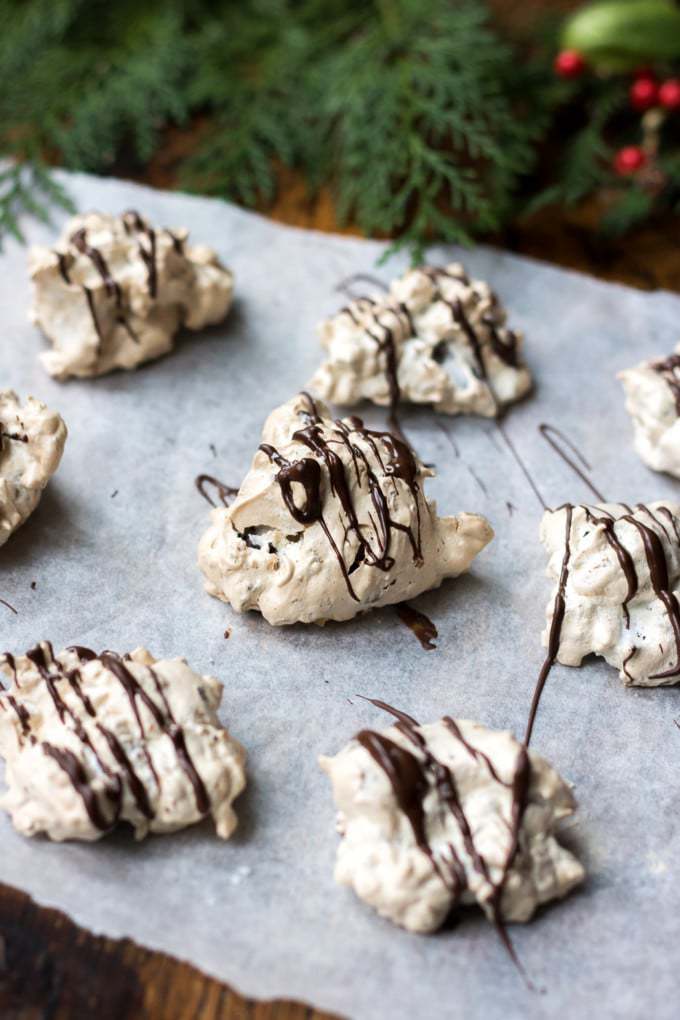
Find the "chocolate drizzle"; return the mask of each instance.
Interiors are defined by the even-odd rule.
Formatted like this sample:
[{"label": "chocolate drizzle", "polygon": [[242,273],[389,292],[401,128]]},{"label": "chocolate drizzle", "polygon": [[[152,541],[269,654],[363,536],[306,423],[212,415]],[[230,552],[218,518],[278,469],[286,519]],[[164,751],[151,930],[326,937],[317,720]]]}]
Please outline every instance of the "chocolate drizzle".
[{"label": "chocolate drizzle", "polygon": [[[351,575],[362,563],[388,573],[396,563],[391,553],[392,532],[397,530],[407,534],[415,563],[422,563],[420,488],[418,481],[418,467],[411,449],[393,434],[367,429],[358,417],[335,421],[331,428],[322,422],[313,399],[305,393],[307,424],[293,434],[292,439],[306,446],[314,456],[290,461],[268,443],[261,444],[259,448],[278,469],[276,477],[284,503],[294,520],[303,525],[319,523],[339,564],[349,593],[355,601],[360,601],[352,586]],[[388,502],[376,472],[382,473],[398,492],[395,480],[400,479],[412,493],[416,508],[416,529],[402,524],[391,518]],[[357,486],[365,486],[369,493],[373,510],[369,515],[371,537],[367,536],[368,527],[359,520],[352,496],[348,469],[334,447],[342,447],[350,454]],[[331,506],[328,494],[339,501],[338,519],[343,525],[345,542],[351,534],[357,543],[352,562],[347,562],[333,535],[327,519]],[[302,488],[302,498],[296,498],[295,486]]]},{"label": "chocolate drizzle", "polygon": [[14,606],[10,604],[6,599],[0,598],[0,604],[4,606],[11,612],[15,615],[18,615],[18,612]]},{"label": "chocolate drizzle", "polygon": [[557,592],[555,598],[549,635],[547,655],[540,672],[532,699],[524,741],[526,746],[529,744],[541,696],[551,669],[558,655],[563,621],[565,612],[565,594],[569,573],[569,565],[571,550],[571,529],[573,513],[572,505],[565,505],[565,550],[563,558]]},{"label": "chocolate drizzle", "polygon": [[464,739],[456,722],[447,717],[443,720],[448,730],[471,757],[484,764],[492,780],[511,790],[510,844],[500,878],[494,882],[485,858],[477,847],[473,830],[468,821],[452,770],[432,754],[417,722],[414,718],[379,700],[368,699],[372,704],[396,717],[396,729],[414,746],[411,752],[384,735],[370,730],[362,730],[355,738],[367,751],[387,776],[400,809],[408,820],[417,846],[426,855],[454,898],[453,910],[466,888],[466,871],[460,857],[452,843],[435,853],[428,839],[425,800],[434,790],[443,809],[453,817],[458,828],[464,849],[474,869],[491,889],[487,900],[495,927],[515,964],[524,973],[505,928],[502,912],[502,899],[506,881],[519,847],[519,836],[527,803],[531,768],[526,748],[519,744],[516,766],[510,782],[501,780],[489,758]]},{"label": "chocolate drizzle", "polygon": [[438,632],[436,626],[426,615],[407,604],[403,603],[396,606],[395,610],[401,622],[411,630],[418,640],[424,650],[435,650],[437,646],[433,643],[438,638]]},{"label": "chocolate drizzle", "polygon": [[[69,239],[74,248],[89,259],[99,274],[108,297],[114,301],[116,322],[123,327],[134,342],[139,344],[139,339],[125,315],[122,288],[114,278],[107,261],[102,252],[88,242],[87,227],[82,227],[73,233]],[[81,288],[85,296],[97,338],[100,354],[104,337],[96,307],[94,295],[91,288],[83,284]],[[60,276],[68,286],[72,283],[70,272],[73,262],[73,255],[56,251]],[[125,226],[125,217],[124,213],[123,221]]]},{"label": "chocolate drizzle", "polygon": [[[101,278],[107,295],[114,301],[116,322],[122,326],[135,343],[139,343],[139,338],[133,329],[125,313],[122,288],[114,278],[106,259],[100,250],[89,243],[86,227],[82,227],[70,236],[70,242],[77,251],[89,259]],[[157,233],[134,209],[123,213],[122,220],[125,233],[138,235],[138,252],[147,272],[147,285],[150,297],[156,299],[158,290]],[[82,284],[81,288],[85,296],[98,341],[100,352],[104,339],[103,332],[97,311],[94,295],[90,287]],[[60,275],[66,285],[72,285],[71,271],[74,259],[73,254],[56,251]],[[170,231],[166,231],[172,242],[175,252],[183,255],[183,241]]]},{"label": "chocolate drizzle", "polygon": [[[399,424],[397,412],[401,394],[398,378],[398,343],[408,336],[417,334],[407,303],[378,304],[372,297],[363,296],[353,299],[353,304],[340,310],[340,314],[347,314],[357,326],[361,322],[355,313],[369,314],[373,325],[365,327],[366,332],[375,342],[380,353],[385,355],[385,374],[388,386],[390,414],[389,421],[392,431],[406,442]],[[460,328],[467,340],[474,358],[474,372],[479,379],[486,382],[496,407],[499,403],[490,385],[480,337],[473,327],[459,298],[451,301],[444,298],[438,282],[441,277],[454,279],[469,288],[471,280],[463,270],[454,272],[442,267],[424,266],[420,270],[432,280],[436,288],[432,301],[441,301],[450,309],[453,320]],[[495,309],[484,314],[481,321],[487,333],[491,350],[505,365],[517,368],[519,364],[517,334],[506,329],[507,339],[501,339],[497,315]],[[343,289],[354,280],[366,279],[388,289],[372,278],[357,274],[341,284],[338,289]],[[391,316],[394,321],[386,324],[384,316]],[[472,300],[479,300],[477,293],[472,290]],[[497,305],[497,297],[492,294],[492,305]]]},{"label": "chocolate drizzle", "polygon": [[680,368],[680,354],[674,354],[663,360],[651,363],[652,369],[663,377],[671,392],[675,403],[677,413],[680,417],[680,376],[676,374],[676,370]]},{"label": "chocolate drizzle", "polygon": [[[649,676],[649,680],[665,680],[680,676],[680,606],[671,586],[664,543],[680,545],[680,534],[676,520],[666,507],[657,508],[657,515],[646,504],[636,504],[637,515],[644,515],[650,519],[650,525],[641,521],[627,504],[619,504],[626,511],[618,518],[602,507],[579,506],[589,523],[601,527],[608,543],[614,551],[626,581],[626,594],[621,604],[626,628],[630,628],[629,604],[639,590],[640,582],[632,553],[623,543],[616,532],[616,525],[623,520],[637,529],[642,544],[650,582],[655,595],[664,608],[672,631],[675,648],[675,664],[666,670]],[[524,743],[529,744],[540,699],[550,670],[557,658],[565,612],[565,590],[568,579],[571,548],[571,526],[574,507],[568,504],[559,509],[565,509],[565,552],[554,605],[548,644],[548,653],[537,682],[532,701]],[[634,644],[622,663],[622,672],[631,682],[634,678],[627,668],[638,649]],[[663,516],[673,527],[673,536],[659,517]],[[653,525],[659,527],[662,534],[655,530]]]},{"label": "chocolate drizzle", "polygon": [[[134,232],[146,238],[146,244],[142,243],[141,239],[138,239],[138,248],[140,256],[147,269],[148,290],[151,297],[155,298],[157,294],[158,279],[156,250],[157,244],[156,231],[134,210],[129,210],[122,215],[124,228],[128,234]],[[168,231],[173,243],[173,246],[178,253],[182,253],[181,241]]]},{"label": "chocolate drizzle", "polygon": [[216,495],[224,507],[228,507],[232,498],[238,494],[238,488],[226,485],[212,475],[206,474],[199,474],[195,480],[195,485],[198,491],[201,495],[211,506],[215,507],[218,505],[213,499],[205,487],[210,487],[216,489]]},{"label": "chocolate drizzle", "polygon": [[[51,643],[46,640],[25,654],[37,669],[46,686],[60,721],[71,730],[93,755],[106,781],[103,792],[104,805],[91,785],[83,760],[67,748],[43,742],[42,748],[64,771],[82,800],[92,824],[101,831],[107,831],[114,826],[120,815],[125,782],[140,812],[149,820],[154,817],[148,791],[123,746],[115,735],[98,715],[94,705],[82,688],[80,668],[66,669],[55,656]],[[186,745],[184,732],[175,720],[157,674],[148,666],[161,706],[152,698],[126,664],[125,660],[112,652],[96,653],[80,645],[67,648],[82,664],[96,660],[119,681],[128,698],[139,732],[147,765],[156,785],[160,788],[160,780],[145,742],[146,731],[141,709],[145,709],[155,724],[171,741],[179,764],[192,786],[198,811],[205,815],[210,809],[210,800],[204,783],[194,765]],[[72,690],[108,747],[117,769],[107,764],[95,747],[80,718],[63,695],[64,685]],[[23,736],[35,741],[30,729],[30,713],[9,694],[7,700],[19,718]],[[15,660],[9,652],[1,656],[12,672],[15,684],[19,687]]]}]

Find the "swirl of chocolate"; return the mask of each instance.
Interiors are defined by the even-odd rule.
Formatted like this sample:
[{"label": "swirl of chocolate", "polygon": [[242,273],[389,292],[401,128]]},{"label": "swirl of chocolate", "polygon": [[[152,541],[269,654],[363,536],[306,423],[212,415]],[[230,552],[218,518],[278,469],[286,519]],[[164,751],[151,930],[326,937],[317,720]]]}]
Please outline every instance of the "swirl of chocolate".
[{"label": "swirl of chocolate", "polygon": [[[358,602],[349,576],[362,563],[386,572],[393,568],[395,560],[390,554],[392,530],[404,531],[409,540],[415,562],[422,562],[420,487],[418,483],[418,465],[410,448],[393,434],[366,429],[361,419],[355,416],[345,421],[336,421],[330,431],[322,427],[316,404],[308,393],[302,393],[308,407],[302,413],[308,424],[293,434],[292,439],[306,446],[315,456],[290,461],[269,444],[261,444],[259,448],[279,470],[275,477],[285,504],[292,517],[303,525],[319,522],[337,559],[350,594]],[[395,486],[395,478],[403,481],[410,490],[415,502],[417,522],[415,531],[392,518],[386,496],[367,453],[354,437],[364,441],[375,458],[377,466]],[[345,463],[332,446],[343,446],[350,454],[358,485],[366,484],[376,516],[372,522],[373,540],[358,520]],[[324,515],[329,500],[324,495],[326,477],[330,496],[338,500],[340,520],[344,518],[346,534],[353,534],[358,544],[352,564],[348,564],[333,538]],[[302,486],[305,501],[299,506],[295,500],[293,484]]]}]

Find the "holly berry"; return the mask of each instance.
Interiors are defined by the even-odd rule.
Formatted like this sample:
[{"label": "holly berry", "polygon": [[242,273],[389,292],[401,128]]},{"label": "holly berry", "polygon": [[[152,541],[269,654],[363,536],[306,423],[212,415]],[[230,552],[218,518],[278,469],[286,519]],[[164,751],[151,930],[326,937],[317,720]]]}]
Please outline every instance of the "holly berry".
[{"label": "holly berry", "polygon": [[659,92],[658,87],[654,79],[648,76],[640,76],[630,85],[629,96],[630,102],[634,109],[640,111],[644,111],[656,105],[659,97]]},{"label": "holly berry", "polygon": [[579,51],[571,49],[566,49],[557,54],[554,63],[554,69],[556,74],[560,77],[567,79],[577,78],[582,74],[586,66],[585,60]]},{"label": "holly berry", "polygon": [[634,173],[642,168],[645,164],[647,160],[645,152],[638,146],[628,146],[623,148],[616,154],[614,162],[614,168],[617,173],[622,176]]},{"label": "holly berry", "polygon": [[660,86],[658,94],[659,103],[666,109],[671,110],[675,110],[680,109],[680,79],[669,79]]}]

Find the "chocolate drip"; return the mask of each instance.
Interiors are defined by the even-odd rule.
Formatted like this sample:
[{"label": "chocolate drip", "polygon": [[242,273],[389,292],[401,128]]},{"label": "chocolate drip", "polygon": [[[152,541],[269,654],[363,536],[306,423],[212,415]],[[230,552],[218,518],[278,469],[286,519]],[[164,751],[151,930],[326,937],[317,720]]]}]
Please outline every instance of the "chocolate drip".
[{"label": "chocolate drip", "polygon": [[[93,753],[102,771],[114,785],[107,786],[104,792],[116,809],[112,821],[106,821],[96,796],[89,784],[83,763],[70,750],[43,743],[43,748],[65,771],[84,802],[88,815],[95,826],[103,831],[109,830],[117,820],[122,802],[123,788],[120,775],[111,770],[101,758],[77,715],[61,695],[58,684],[67,682],[81,702],[88,715],[96,721],[97,730],[101,734],[125,777],[132,796],[141,813],[150,820],[154,816],[146,787],[136,772],[123,746],[114,733],[98,720],[95,707],[81,686],[81,679],[78,669],[65,671],[55,656],[50,642],[43,642],[25,654],[35,666],[46,685],[58,716],[62,723],[69,717],[74,733]],[[119,656],[111,652],[103,652],[99,657],[90,649],[78,645],[67,648],[83,663],[97,659],[121,684],[129,700],[141,737],[146,737],[139,703],[146,708],[161,731],[171,740],[179,763],[192,785],[198,810],[203,815],[210,810],[210,800],[204,784],[194,765],[186,745],[184,732],[175,720],[157,674],[149,670],[162,703],[162,710],[153,700]],[[10,695],[7,699],[19,716],[24,734],[28,734],[30,717],[24,706],[18,705]],[[158,787],[160,783],[148,749],[144,746],[143,751],[150,771]],[[2,657],[12,671],[15,682],[18,686],[15,660],[9,652]]]},{"label": "chocolate drip", "polygon": [[22,443],[26,444],[30,441],[28,435],[14,432],[7,432],[0,430],[0,450],[2,447],[2,440],[5,439],[12,441],[22,442]]},{"label": "chocolate drip", "polygon": [[363,730],[357,734],[356,739],[369,753],[388,777],[400,809],[407,817],[417,845],[434,864],[434,856],[427,839],[425,821],[424,799],[429,790],[426,775],[419,760],[411,753],[381,734],[370,730]]},{"label": "chocolate drip", "polygon": [[10,705],[19,719],[23,736],[28,736],[30,733],[30,716],[27,710],[23,704],[18,703],[12,695],[8,695],[7,700]]},{"label": "chocolate drip", "polygon": [[[127,233],[133,230],[146,236],[148,243],[148,249],[139,240],[138,245],[139,254],[147,269],[149,294],[154,299],[157,295],[157,267],[156,254],[157,240],[155,230],[134,210],[129,210],[123,214],[123,223]],[[177,249],[178,239],[170,233],[176,251]],[[179,253],[183,252],[180,244]]]},{"label": "chocolate drip", "polygon": [[571,440],[555,427],[542,422],[538,427],[540,434],[564,462],[571,468],[590,490],[598,501],[606,502],[605,498],[592,483],[578,464],[567,455],[554,437],[566,445],[586,471],[591,471],[591,466]]},{"label": "chocolate drip", "polygon": [[102,832],[109,830],[112,824],[103,814],[98,798],[89,783],[85,769],[80,759],[67,748],[57,747],[47,742],[43,742],[42,747],[45,754],[54,760],[67,775],[72,785],[83,801],[88,816],[93,825]]},{"label": "chocolate drip", "polygon": [[[615,526],[620,521],[625,521],[635,527],[641,538],[650,580],[655,595],[663,605],[672,629],[676,651],[676,664],[667,670],[649,676],[653,681],[680,676],[680,607],[675,595],[671,590],[667,563],[662,538],[654,529],[636,518],[628,504],[620,504],[626,512],[618,519],[603,508],[581,507],[588,521],[603,528],[606,540],[615,552],[627,583],[627,590],[622,606],[626,626],[630,628],[630,616],[628,605],[639,589],[639,580],[631,552],[625,547],[616,533]],[[529,743],[541,695],[551,668],[558,654],[565,609],[565,592],[569,571],[571,523],[573,507],[567,503],[564,508],[566,515],[565,552],[553,612],[548,645],[548,654],[540,673],[533,696],[524,744]],[[646,513],[653,523],[660,527],[671,545],[671,534],[646,504],[636,504],[637,513]],[[657,510],[672,524],[676,541],[680,546],[680,533],[674,517],[666,507]],[[634,646],[623,661],[622,668],[626,678],[634,679],[626,668],[638,649]]]},{"label": "chocolate drip", "polygon": [[183,239],[174,234],[174,232],[167,228],[165,228],[165,232],[170,238],[172,242],[174,251],[178,255],[182,256],[184,253],[184,243]]},{"label": "chocolate drip", "polygon": [[376,706],[388,712],[397,719],[396,727],[414,746],[422,756],[422,760],[382,734],[368,730],[361,731],[355,738],[370,754],[389,779],[398,805],[409,821],[417,845],[424,853],[457,900],[464,889],[465,871],[454,847],[449,843],[450,861],[438,861],[427,838],[425,798],[434,788],[440,801],[455,819],[464,846],[473,866],[492,890],[488,900],[495,927],[505,947],[520,971],[524,972],[504,925],[501,904],[505,884],[519,847],[519,835],[528,797],[530,774],[530,762],[525,747],[520,746],[512,780],[509,784],[500,780],[488,757],[464,740],[456,723],[447,717],[444,722],[451,733],[473,757],[484,761],[492,778],[511,790],[512,798],[510,826],[510,845],[499,881],[494,882],[485,859],[477,848],[472,830],[465,813],[452,771],[432,754],[416,719],[381,701],[369,699]]},{"label": "chocolate drip", "polygon": [[105,739],[115,760],[121,767],[126,776],[131,793],[141,813],[148,819],[153,819],[154,813],[150,804],[146,788],[137,775],[123,747],[113,732],[98,722],[97,728]]},{"label": "chocolate drip", "polygon": [[572,505],[565,505],[565,549],[557,591],[554,602],[552,618],[549,635],[547,656],[540,671],[532,699],[524,741],[525,747],[529,745],[541,696],[551,669],[556,660],[559,649],[562,627],[565,611],[565,592],[569,574],[569,564],[571,549],[570,541],[573,510]]},{"label": "chocolate drip", "polygon": [[651,583],[656,596],[661,601],[665,608],[672,628],[676,647],[676,666],[657,674],[650,675],[650,679],[664,679],[680,675],[680,611],[675,595],[670,590],[668,569],[662,542],[657,533],[631,515],[626,515],[623,519],[634,525],[642,538]]},{"label": "chocolate drip", "polygon": [[[376,300],[366,296],[355,298],[353,303],[360,312],[365,312],[367,306],[375,327],[380,330],[380,335],[371,327],[365,327],[367,334],[376,342],[379,352],[385,354],[385,374],[388,386],[390,411],[389,418],[390,428],[403,442],[407,442],[400,426],[397,413],[401,395],[398,377],[398,354],[395,330],[402,331],[404,321],[408,328],[408,336],[414,336],[416,332],[412,316],[407,304],[403,302],[387,304],[375,310]],[[488,384],[494,404],[498,404],[495,394],[488,383],[488,375],[479,336],[471,325],[460,300],[447,301],[439,291],[438,280],[443,277],[454,279],[466,286],[471,284],[466,272],[453,273],[441,267],[425,266],[420,270],[431,279],[437,288],[433,300],[441,300],[451,311],[454,322],[460,326],[470,345],[475,361],[475,375]],[[498,358],[511,367],[518,367],[518,338],[512,331],[507,331],[507,341],[500,337],[496,315],[492,312],[485,314],[482,320],[488,334],[491,348]],[[360,322],[352,307],[341,308],[340,314],[346,314],[359,326]],[[396,321],[394,326],[387,325],[381,317],[387,314],[393,315]],[[366,278],[375,283],[372,279],[359,274],[347,280]]]},{"label": "chocolate drip", "polygon": [[0,658],[9,668],[12,674],[12,679],[16,686],[20,686],[18,681],[16,663],[13,654],[6,652],[0,656]]},{"label": "chocolate drip", "polygon": [[211,506],[216,507],[217,503],[214,501],[206,490],[206,486],[214,487],[216,490],[216,494],[223,506],[228,508],[231,498],[237,495],[239,489],[227,485],[211,475],[207,474],[199,474],[195,480],[195,485],[198,491],[201,495]]},{"label": "chocolate drip", "polygon": [[394,608],[401,622],[411,630],[417,638],[424,650],[435,650],[437,646],[433,643],[438,636],[438,632],[434,623],[424,614],[405,603],[402,603]]},{"label": "chocolate drip", "polygon": [[392,327],[387,325],[374,313],[373,318],[375,323],[383,332],[382,338],[369,328],[365,330],[376,343],[379,351],[385,355],[385,372],[388,386],[389,398],[389,422],[391,426],[399,436],[403,436],[398,419],[398,407],[401,395],[398,379],[397,358],[397,350],[394,329],[401,328],[401,320],[403,316],[412,330],[412,320],[407,310],[405,317],[402,310],[406,306],[400,305],[399,310],[392,308],[384,310],[396,318],[396,326]]},{"label": "chocolate drip", "polygon": [[[76,249],[89,258],[99,273],[108,295],[114,299],[116,308],[116,321],[125,328],[128,334],[134,342],[139,343],[139,338],[132,328],[123,311],[123,297],[120,285],[115,281],[105,258],[101,252],[87,242],[87,229],[83,227],[72,235],[70,240]],[[83,286],[87,298],[91,316],[101,345],[102,337],[96,314],[92,292],[87,287]],[[64,272],[63,256],[59,255],[60,263],[60,270],[66,282],[70,284],[70,278]]]},{"label": "chocolate drip", "polygon": [[675,404],[677,413],[680,417],[680,378],[676,373],[676,369],[680,368],[680,354],[674,354],[663,360],[651,364],[654,371],[663,376],[664,380],[667,384],[672,394]]},{"label": "chocolate drip", "polygon": [[87,256],[96,268],[110,297],[114,298],[117,308],[121,308],[122,294],[120,286],[112,277],[107,261],[99,250],[88,243],[86,228],[82,227],[71,236],[70,241],[78,251]]},{"label": "chocolate drip", "polygon": [[500,778],[491,760],[486,754],[475,747],[465,740],[460,729],[453,718],[446,716],[442,720],[446,726],[463,746],[471,757],[484,763],[492,778],[498,783],[507,786],[510,785]]},{"label": "chocolate drip", "polygon": [[[483,356],[479,339],[468,319],[460,299],[456,299],[454,302],[444,301],[451,310],[454,321],[460,326],[466,337],[473,353],[477,368],[476,374],[479,379],[484,381],[488,381],[488,375]],[[494,402],[496,402],[496,398],[492,391]]]},{"label": "chocolate drip", "polygon": [[54,251],[57,258],[59,271],[63,281],[68,285],[72,284],[69,272],[70,267],[69,262],[70,256],[58,251]]},{"label": "chocolate drip", "polygon": [[[303,394],[309,409],[303,413],[308,425],[293,434],[293,440],[306,446],[315,456],[289,461],[269,444],[261,444],[259,448],[279,470],[275,478],[286,506],[293,519],[304,525],[319,522],[338,561],[349,593],[355,601],[359,601],[349,577],[362,563],[386,572],[394,567],[394,559],[390,554],[392,531],[399,530],[408,535],[415,563],[422,562],[420,505],[419,500],[418,467],[411,449],[393,434],[366,429],[359,418],[353,417],[345,421],[336,421],[330,431],[323,428],[315,403],[308,394]],[[396,492],[396,479],[402,480],[411,492],[415,502],[417,519],[416,531],[392,519],[386,497],[364,448],[352,439],[355,435],[369,447],[381,471],[391,480]],[[365,528],[358,519],[344,462],[333,449],[334,445],[342,446],[350,452],[358,486],[366,484],[375,515],[369,515],[374,538],[373,543],[365,534]],[[326,476],[331,495],[340,503],[339,519],[345,521],[345,536],[353,534],[358,546],[352,562],[348,564],[337,545],[324,515],[325,503],[323,490]],[[304,498],[299,504],[295,501],[294,483],[302,487]]]},{"label": "chocolate drip", "polygon": [[93,294],[89,287],[83,285],[82,289],[85,295],[87,302],[89,311],[98,341],[98,348],[100,352],[103,342],[103,337],[96,310]]},{"label": "chocolate drip", "polygon": [[[204,783],[196,769],[187,749],[183,732],[171,715],[165,716],[120,658],[110,652],[104,652],[101,657],[102,664],[113,673],[122,685],[129,699],[142,735],[144,731],[138,705],[138,698],[148,710],[159,727],[172,741],[180,764],[193,788],[197,808],[202,815],[209,811],[210,801]],[[158,784],[158,778],[154,772],[154,776]]]},{"label": "chocolate drip", "polygon": [[491,347],[497,357],[507,365],[514,368],[519,368],[518,345],[518,336],[511,330],[507,330],[507,340],[502,340],[498,328],[498,324],[493,313],[487,313],[482,317],[482,321],[487,328],[489,332]]},{"label": "chocolate drip", "polygon": [[633,558],[617,537],[615,530],[616,519],[602,509],[598,512],[606,516],[596,516],[594,510],[588,507],[583,506],[587,518],[590,522],[602,526],[607,542],[613,549],[616,555],[627,582],[627,593],[622,605],[626,626],[630,628],[630,616],[628,608],[628,604],[637,592],[638,588],[638,580]]}]

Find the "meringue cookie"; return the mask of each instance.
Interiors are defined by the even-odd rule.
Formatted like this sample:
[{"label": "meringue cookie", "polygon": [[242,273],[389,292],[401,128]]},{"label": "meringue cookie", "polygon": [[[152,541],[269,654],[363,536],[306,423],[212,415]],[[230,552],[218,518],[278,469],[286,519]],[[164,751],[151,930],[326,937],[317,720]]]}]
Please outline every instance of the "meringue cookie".
[{"label": "meringue cookie", "polygon": [[595,653],[619,670],[620,677],[627,685],[654,686],[680,683],[680,504],[660,500],[647,505],[601,504],[590,506],[564,506],[544,514],[539,534],[549,556],[547,575],[557,583],[556,591],[546,610],[548,624],[542,638],[544,645],[555,648],[557,662],[577,667],[588,654]]},{"label": "meringue cookie", "polygon": [[98,656],[87,648],[73,647],[56,654],[47,641],[16,659],[7,652],[0,660],[0,669],[12,679],[11,689],[0,694],[0,752],[6,761],[6,781],[9,788],[0,800],[18,832],[30,836],[42,833],[57,841],[72,839],[96,840],[122,822],[130,823],[138,840],[150,832],[165,833],[185,828],[211,813],[219,836],[227,840],[237,823],[231,804],[245,786],[245,751],[220,724],[217,714],[223,687],[214,677],[196,675],[183,659],[157,660],[143,648],[122,657],[107,651]]},{"label": "meringue cookie", "polygon": [[33,246],[29,258],[30,274],[35,287],[31,317],[54,345],[40,357],[48,372],[57,378],[98,376],[116,369],[131,369],[170,351],[180,325],[196,330],[223,320],[231,306],[234,278],[209,247],[186,245],[187,230],[153,229],[137,212],[129,211],[118,217],[94,212],[73,218],[67,225],[55,250]]},{"label": "meringue cookie", "polygon": [[331,780],[338,813],[337,827],[342,837],[337,853],[335,880],[349,887],[384,917],[413,932],[430,932],[438,928],[456,906],[477,903],[493,923],[528,921],[540,904],[567,894],[584,879],[584,868],[555,838],[556,823],[572,814],[576,804],[566,784],[542,758],[524,748],[510,733],[491,730],[473,721],[447,718],[424,725],[382,703],[373,702],[398,717],[399,723],[379,732],[364,729],[334,757],[320,757],[320,764]]},{"label": "meringue cookie", "polygon": [[23,408],[16,393],[11,390],[0,390],[0,547],[4,544],[15,530],[28,518],[38,505],[42,492],[59,465],[67,435],[67,429],[61,417],[35,398],[29,396]]},{"label": "meringue cookie", "polygon": [[432,404],[436,410],[449,414],[472,413],[490,417],[497,415],[503,406],[519,399],[531,388],[531,377],[520,358],[522,336],[505,326],[506,315],[487,283],[470,279],[461,265],[455,263],[443,268],[425,266],[413,269],[391,284],[388,296],[358,298],[319,326],[320,340],[329,356],[313,377],[308,387],[325,399],[349,407],[364,399],[395,408],[398,400]]},{"label": "meringue cookie", "polygon": [[211,524],[199,544],[199,565],[206,578],[205,589],[240,612],[257,608],[271,625],[348,620],[360,612],[409,599],[467,570],[474,557],[494,536],[485,518],[463,512],[457,517],[437,518],[435,504],[425,499],[422,483],[431,474],[403,443],[391,434],[367,430],[358,417],[332,422],[327,408],[303,393],[274,411],[264,426],[261,445],[231,507],[211,511]]},{"label": "meringue cookie", "polygon": [[626,395],[626,408],[633,420],[634,434],[634,448],[644,462],[653,470],[666,472],[680,479],[680,344],[669,358],[644,361],[632,368],[619,373],[618,378],[622,381]]}]

